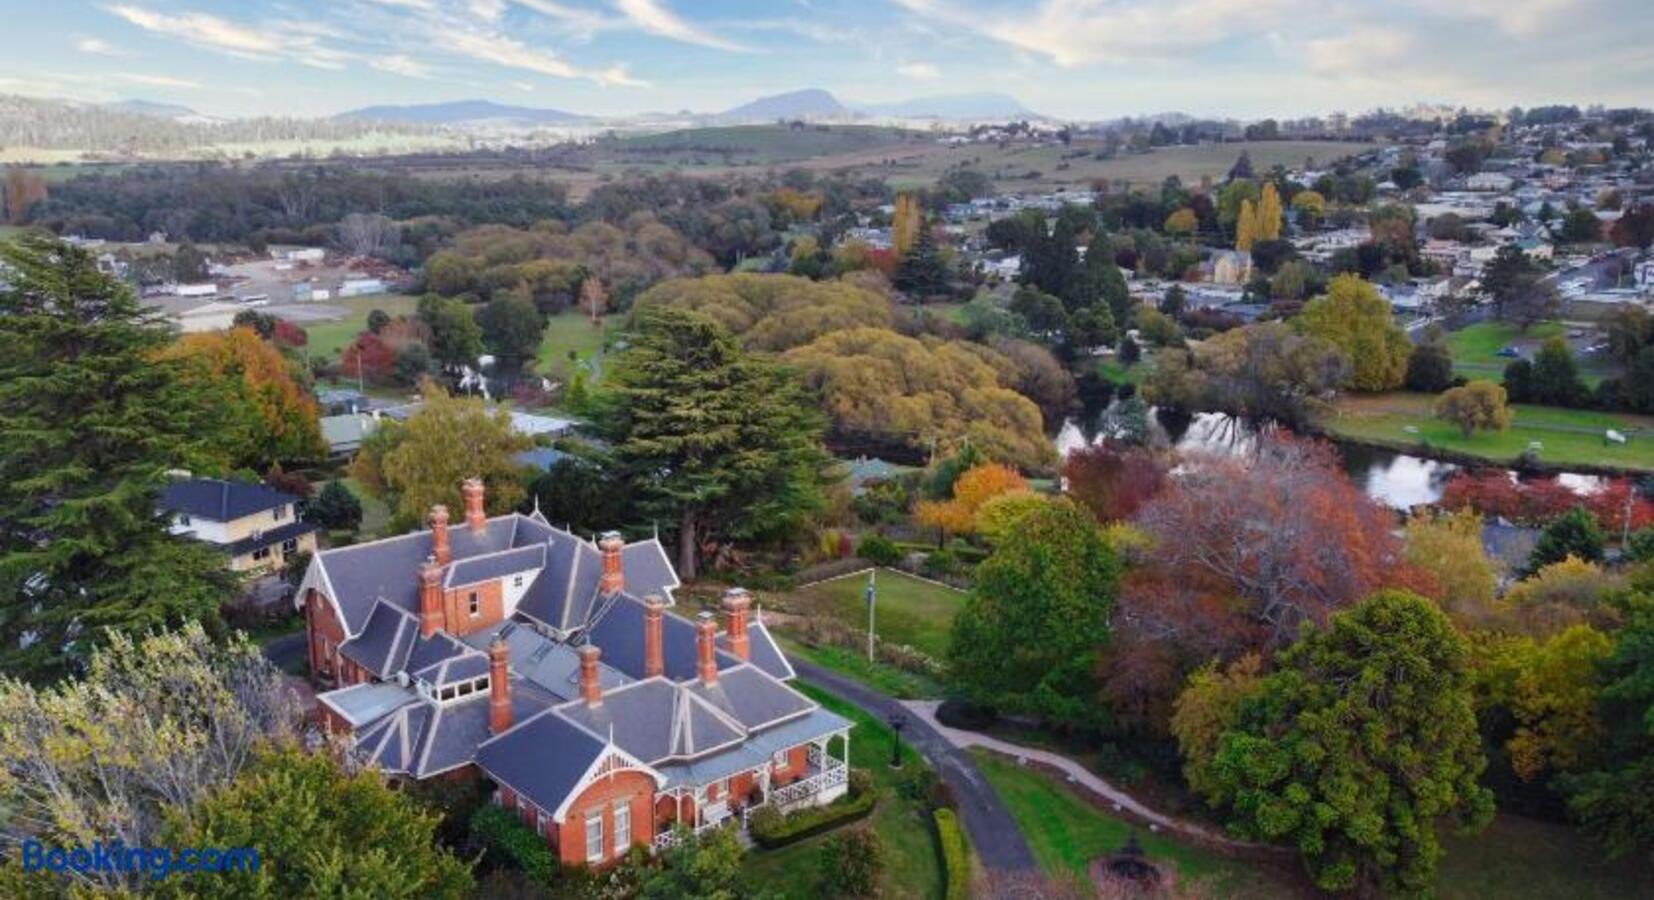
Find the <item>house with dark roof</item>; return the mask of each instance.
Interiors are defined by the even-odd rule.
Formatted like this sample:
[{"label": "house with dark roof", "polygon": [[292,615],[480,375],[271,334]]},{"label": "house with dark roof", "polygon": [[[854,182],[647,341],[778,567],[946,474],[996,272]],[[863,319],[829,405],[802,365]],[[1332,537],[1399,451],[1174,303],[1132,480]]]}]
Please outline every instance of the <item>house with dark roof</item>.
[{"label": "house with dark roof", "polygon": [[235,571],[281,571],[292,558],[301,553],[315,553],[317,525],[299,520],[297,505],[300,498],[257,483],[207,478],[186,478],[169,483],[160,498],[159,507],[170,519],[170,529],[174,534],[185,535],[216,545],[227,555],[230,568]]},{"label": "house with dark roof", "polygon": [[465,522],[451,527],[446,507],[433,507],[426,531],[319,552],[305,575],[296,599],[307,619],[311,674],[326,690],[317,696],[322,725],[343,740],[354,758],[391,778],[480,777],[494,784],[493,801],[513,811],[551,846],[565,864],[602,867],[619,860],[632,846],[667,847],[691,831],[744,826],[751,811],[769,805],[785,810],[832,801],[846,793],[849,723],[788,685],[795,674],[745,589],[727,592],[718,617],[707,611],[689,619],[673,610],[678,578],[658,538],[629,543],[612,531],[593,541],[552,526],[538,512],[488,517],[480,479],[464,484]]}]

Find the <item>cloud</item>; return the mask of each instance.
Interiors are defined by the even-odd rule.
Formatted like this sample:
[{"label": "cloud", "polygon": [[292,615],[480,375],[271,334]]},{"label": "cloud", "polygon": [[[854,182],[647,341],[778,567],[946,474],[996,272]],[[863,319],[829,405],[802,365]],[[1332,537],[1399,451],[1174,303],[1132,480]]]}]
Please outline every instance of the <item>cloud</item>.
[{"label": "cloud", "polygon": [[170,37],[240,58],[260,60],[290,59],[311,67],[340,70],[353,54],[323,44],[321,39],[341,37],[342,33],[324,24],[304,21],[271,21],[249,26],[204,13],[195,12],[163,13],[137,6],[118,4],[104,7],[106,11],[146,31]]},{"label": "cloud", "polygon": [[136,84],[154,87],[181,89],[198,89],[203,86],[198,82],[169,76],[139,73],[121,72],[112,74],[114,78]]},{"label": "cloud", "polygon": [[413,78],[429,78],[431,74],[430,68],[424,63],[404,54],[392,54],[385,56],[376,56],[369,59],[370,66],[381,71]]},{"label": "cloud", "polygon": [[941,78],[941,73],[938,67],[934,64],[922,62],[900,64],[896,69],[897,73],[909,79],[924,80],[935,80]]},{"label": "cloud", "polygon": [[1266,32],[1273,24],[1311,11],[1309,0],[1044,0],[1034,9],[1021,8],[1007,13],[965,5],[952,0],[895,0],[901,6],[928,19],[971,31],[1070,68],[1097,63],[1174,59],[1233,38]]},{"label": "cloud", "polygon": [[75,42],[76,50],[87,54],[115,57],[127,55],[122,50],[102,39],[93,37],[82,37]]},{"label": "cloud", "polygon": [[437,41],[448,50],[484,62],[561,78],[591,80],[603,86],[647,86],[646,82],[632,78],[624,65],[616,65],[600,70],[588,70],[580,68],[549,52],[530,47],[515,39],[503,35],[461,30],[437,33]]},{"label": "cloud", "polygon": [[1580,5],[1580,0],[1457,0],[1451,4],[1431,4],[1427,9],[1445,15],[1459,14],[1488,21],[1505,34],[1510,36],[1529,37],[1537,34],[1546,26],[1558,18],[1558,14]]},{"label": "cloud", "polygon": [[498,21],[504,13],[507,6],[506,0],[467,0],[467,7],[472,15],[490,22]]},{"label": "cloud", "polygon": [[1311,40],[1305,46],[1305,57],[1311,73],[1326,77],[1366,76],[1377,70],[1386,69],[1404,60],[1414,48],[1414,40],[1409,33],[1393,28],[1368,28],[1359,32],[1343,36]]},{"label": "cloud", "polygon": [[727,40],[697,27],[670,10],[657,0],[615,0],[615,4],[621,13],[637,27],[646,32],[685,43],[738,52],[750,52],[750,48]]}]

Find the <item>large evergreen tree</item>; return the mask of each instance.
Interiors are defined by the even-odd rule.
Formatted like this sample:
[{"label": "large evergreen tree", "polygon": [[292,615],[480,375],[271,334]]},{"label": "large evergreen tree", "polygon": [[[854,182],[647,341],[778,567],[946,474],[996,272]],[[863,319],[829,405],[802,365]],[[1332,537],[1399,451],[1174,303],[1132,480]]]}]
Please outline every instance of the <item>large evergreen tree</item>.
[{"label": "large evergreen tree", "polygon": [[1097,725],[1099,708],[1095,702],[1098,653],[1110,636],[1110,619],[1120,571],[1119,562],[1089,513],[1072,503],[1052,503],[1029,515],[977,569],[975,587],[954,623],[949,656],[955,683],[970,699],[1008,711],[1036,715],[1060,725]]},{"label": "large evergreen tree", "polygon": [[797,378],[771,361],[747,355],[721,325],[699,313],[672,307],[646,309],[635,345],[620,356],[607,380],[597,416],[601,432],[612,442],[616,477],[631,485],[639,498],[641,512],[677,530],[680,576],[694,578],[701,544],[712,539],[763,538],[785,533],[820,505],[828,458],[821,445],[822,419]]},{"label": "large evergreen tree", "polygon": [[913,246],[901,260],[893,276],[892,282],[895,287],[916,297],[936,296],[946,292],[948,279],[947,268],[929,228],[921,228]]},{"label": "large evergreen tree", "polygon": [[213,470],[227,462],[213,456],[219,399],[208,395],[214,384],[185,382],[175,361],[158,358],[172,337],[163,320],[141,308],[129,289],[99,272],[92,255],[45,237],[30,236],[0,247],[0,475],[0,669],[36,679],[63,674],[112,628],[136,632],[194,617],[211,620],[236,584],[216,550],[170,536],[155,511],[164,472],[174,467]]},{"label": "large evergreen tree", "polygon": [[1434,602],[1405,592],[1377,593],[1276,655],[1276,668],[1239,707],[1234,726],[1223,733],[1197,780],[1207,787],[1208,799],[1232,812],[1231,828],[1245,838],[1288,843],[1298,849],[1319,887],[1327,890],[1382,889],[1390,893],[1421,893],[1430,890],[1442,852],[1436,828],[1441,820],[1454,820],[1464,828],[1480,828],[1494,811],[1491,793],[1477,782],[1486,764],[1472,703],[1465,642]]}]

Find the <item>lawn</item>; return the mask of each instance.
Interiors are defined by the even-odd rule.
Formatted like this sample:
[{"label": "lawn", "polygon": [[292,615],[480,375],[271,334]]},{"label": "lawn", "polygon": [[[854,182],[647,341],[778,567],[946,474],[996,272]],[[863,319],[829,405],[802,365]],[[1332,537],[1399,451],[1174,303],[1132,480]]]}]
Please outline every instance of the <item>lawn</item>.
[{"label": "lawn", "polygon": [[352,477],[343,479],[345,485],[358,499],[362,506],[363,515],[358,531],[360,540],[368,540],[384,536],[388,527],[390,516],[390,510],[385,502],[371,494],[360,481]]},{"label": "lawn", "polygon": [[[1513,346],[1530,360],[1543,342],[1550,337],[1567,334],[1567,326],[1560,322],[1548,322],[1535,325],[1524,332],[1511,323],[1489,321],[1475,324],[1447,335],[1447,342],[1457,373],[1469,378],[1501,380],[1506,367],[1515,358],[1500,356],[1496,352],[1508,346]],[[1593,387],[1604,377],[1616,374],[1604,361],[1586,358],[1578,360],[1583,379]]]},{"label": "lawn", "polygon": [[569,355],[572,350],[581,361],[590,361],[603,347],[605,338],[618,334],[622,330],[624,317],[615,315],[604,316],[602,328],[593,328],[588,315],[574,309],[550,318],[537,357],[539,374],[551,377],[569,375]]},{"label": "lawn", "polygon": [[[869,772],[882,791],[878,805],[866,823],[882,838],[885,862],[881,897],[937,898],[943,895],[944,878],[930,814],[922,805],[905,799],[896,790],[897,779],[911,767],[927,765],[905,741],[902,750],[904,769],[897,771],[889,768],[891,732],[881,720],[812,686],[801,682],[794,685],[826,708],[854,722],[850,740],[850,765]],[[822,848],[829,835],[824,835],[774,850],[753,850],[746,859],[745,870],[754,882],[775,889],[790,900],[815,900],[815,874],[821,864]]]},{"label": "lawn", "polygon": [[942,686],[934,679],[881,662],[868,662],[864,652],[830,645],[816,646],[805,645],[783,635],[779,636],[783,650],[790,656],[799,657],[868,685],[881,692],[900,699],[921,699],[942,696]]},{"label": "lawn", "polygon": [[417,298],[403,295],[376,295],[328,301],[328,305],[345,307],[349,312],[344,318],[330,321],[321,321],[302,324],[308,336],[307,350],[313,357],[325,359],[335,357],[366,328],[368,315],[373,309],[380,309],[392,316],[411,314],[416,310]]},{"label": "lawn", "polygon": [[[946,655],[953,619],[964,603],[964,592],[923,580],[892,569],[878,569],[877,573],[875,629],[881,639],[889,643],[910,645],[932,657],[941,658]],[[867,620],[865,597],[868,578],[864,575],[839,578],[796,591],[784,598],[784,607],[790,614],[833,617],[853,628],[865,629]]]},{"label": "lawn", "polygon": [[[1527,405],[1513,405],[1513,424],[1503,432],[1478,432],[1466,439],[1457,426],[1433,418],[1430,395],[1399,393],[1345,397],[1339,402],[1337,414],[1326,423],[1334,435],[1401,448],[1427,447],[1475,456],[1496,462],[1511,463],[1534,441],[1542,443],[1541,461],[1552,465],[1613,467],[1654,472],[1654,417]],[[1612,428],[1632,436],[1628,444],[1606,444],[1602,431]]]},{"label": "lawn", "polygon": [[1647,896],[1654,879],[1654,870],[1645,859],[1604,860],[1602,849],[1573,827],[1500,813],[1483,833],[1468,837],[1443,835],[1446,854],[1439,869],[1438,894],[1444,900],[1477,900],[1491,897],[1539,900],[1569,900],[1573,898]]},{"label": "lawn", "polygon": [[1287,873],[1276,871],[1273,867],[1232,858],[1200,846],[1150,831],[1110,814],[1051,775],[990,752],[974,750],[980,770],[997,791],[1032,848],[1042,868],[1051,873],[1085,877],[1091,860],[1120,850],[1133,832],[1151,860],[1174,865],[1181,881],[1207,881],[1221,897],[1279,897],[1305,893],[1305,888]]}]

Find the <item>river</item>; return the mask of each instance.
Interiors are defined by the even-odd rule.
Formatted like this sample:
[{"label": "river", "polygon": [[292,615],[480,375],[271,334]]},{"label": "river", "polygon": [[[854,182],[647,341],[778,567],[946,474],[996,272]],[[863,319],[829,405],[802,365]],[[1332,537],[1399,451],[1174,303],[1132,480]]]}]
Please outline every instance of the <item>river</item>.
[{"label": "river", "polygon": [[[1403,509],[1440,500],[1447,481],[1462,468],[1456,464],[1371,446],[1332,441],[1347,475],[1370,496],[1392,508]],[[1151,413],[1150,422],[1157,438],[1181,451],[1200,451],[1233,454],[1249,453],[1256,441],[1256,429],[1227,414],[1207,412],[1194,414],[1187,423],[1162,421],[1162,417]],[[1097,438],[1089,435],[1075,419],[1068,419],[1054,440],[1058,451],[1063,456]],[[1565,472],[1557,477],[1560,483],[1580,493],[1589,493],[1601,487],[1602,478]]]}]

